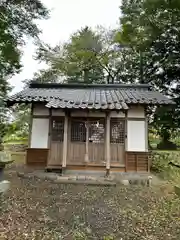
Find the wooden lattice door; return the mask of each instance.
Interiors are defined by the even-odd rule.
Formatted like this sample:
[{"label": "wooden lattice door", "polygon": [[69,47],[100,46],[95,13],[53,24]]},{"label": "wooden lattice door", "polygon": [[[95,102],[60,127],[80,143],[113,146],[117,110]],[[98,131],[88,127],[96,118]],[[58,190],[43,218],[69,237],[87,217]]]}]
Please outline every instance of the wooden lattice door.
[{"label": "wooden lattice door", "polygon": [[94,165],[92,164],[99,165],[105,165],[105,152],[104,148],[105,140],[104,136],[105,128],[105,121],[104,119],[84,118],[72,118],[71,121],[69,129],[68,153],[67,164],[71,165]]},{"label": "wooden lattice door", "polygon": [[103,118],[99,119],[88,119],[88,130],[87,128],[88,134],[88,159],[87,164],[99,165],[101,166],[106,164],[105,155],[105,119]]},{"label": "wooden lattice door", "polygon": [[48,165],[52,165],[50,166],[56,165],[54,166],[62,165],[63,149],[64,130],[64,118],[62,118],[56,117],[58,118],[53,118],[51,122],[51,126],[50,137],[51,141],[50,146],[50,152],[48,161]]},{"label": "wooden lattice door", "polygon": [[81,118],[71,118],[71,120],[69,122],[68,146],[67,159],[67,165],[84,165],[85,154],[86,138],[86,133],[85,120],[87,119]]},{"label": "wooden lattice door", "polygon": [[122,165],[125,163],[125,121],[118,118],[111,118],[110,125],[110,140],[111,144],[110,148],[111,156],[111,165],[115,164]]}]

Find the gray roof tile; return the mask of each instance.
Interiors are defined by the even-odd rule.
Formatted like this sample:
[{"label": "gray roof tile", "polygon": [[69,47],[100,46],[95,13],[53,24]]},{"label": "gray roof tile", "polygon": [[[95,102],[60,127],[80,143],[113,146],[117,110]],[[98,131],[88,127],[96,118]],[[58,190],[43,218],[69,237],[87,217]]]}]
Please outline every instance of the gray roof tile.
[{"label": "gray roof tile", "polygon": [[172,100],[164,96],[160,93],[154,90],[148,85],[124,85],[120,84],[110,85],[92,85],[70,84],[44,84],[32,83],[30,87],[12,96],[7,99],[8,104],[13,104],[17,102],[45,102],[47,108],[63,108],[100,109],[128,109],[128,105],[135,104],[151,104],[155,105],[160,104],[173,104]]}]

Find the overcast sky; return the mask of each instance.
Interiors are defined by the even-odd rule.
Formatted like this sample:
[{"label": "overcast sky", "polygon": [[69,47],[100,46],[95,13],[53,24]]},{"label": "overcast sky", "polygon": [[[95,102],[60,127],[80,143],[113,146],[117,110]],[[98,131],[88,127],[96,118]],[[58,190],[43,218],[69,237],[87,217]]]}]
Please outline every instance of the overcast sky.
[{"label": "overcast sky", "polygon": [[[72,33],[84,26],[89,26],[93,28],[98,25],[102,25],[107,28],[114,27],[118,24],[120,13],[119,5],[121,4],[121,0],[58,0],[41,0],[51,11],[51,15],[50,19],[38,22],[39,26],[42,31],[40,38],[45,42],[50,44],[53,46],[60,42],[66,41]],[[21,90],[23,86],[22,80],[26,79],[30,79],[37,70],[42,67],[33,58],[35,47],[30,39],[24,49],[24,53],[22,59],[22,63],[24,66],[22,72],[11,79],[11,84],[16,87],[13,89],[13,93]]]}]

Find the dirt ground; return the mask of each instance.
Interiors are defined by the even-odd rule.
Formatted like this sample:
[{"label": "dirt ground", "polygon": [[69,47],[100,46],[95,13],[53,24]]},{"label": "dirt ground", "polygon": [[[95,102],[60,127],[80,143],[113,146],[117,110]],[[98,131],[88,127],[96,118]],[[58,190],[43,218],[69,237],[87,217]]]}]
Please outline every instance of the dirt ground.
[{"label": "dirt ground", "polygon": [[63,239],[68,240],[89,240],[94,239],[101,240],[111,240],[115,239],[120,240],[162,240],[180,240],[180,199],[176,197],[172,191],[172,187],[167,185],[150,188],[142,186],[129,186],[103,187],[79,185],[74,185],[54,184],[47,181],[35,179],[31,180],[18,178],[15,171],[10,171],[6,173],[6,179],[11,180],[11,189],[2,197],[0,205],[0,239],[17,240],[22,239],[37,240],[52,239],[59,240]]}]

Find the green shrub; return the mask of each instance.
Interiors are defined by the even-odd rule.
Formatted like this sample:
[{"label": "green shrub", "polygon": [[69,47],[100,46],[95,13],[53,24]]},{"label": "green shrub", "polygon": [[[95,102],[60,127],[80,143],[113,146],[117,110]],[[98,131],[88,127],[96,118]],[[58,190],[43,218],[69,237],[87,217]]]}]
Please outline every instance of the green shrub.
[{"label": "green shrub", "polygon": [[152,160],[151,171],[158,173],[159,173],[165,170],[168,166],[169,160],[170,162],[169,157],[169,153],[161,152],[163,153],[153,152],[152,156]]},{"label": "green shrub", "polygon": [[156,151],[158,152],[153,152],[152,156],[152,160],[151,171],[157,173],[163,178],[169,180],[175,180],[180,181],[180,169],[174,166],[169,165],[170,161],[171,162],[177,165],[180,165],[180,152],[178,151]]}]

